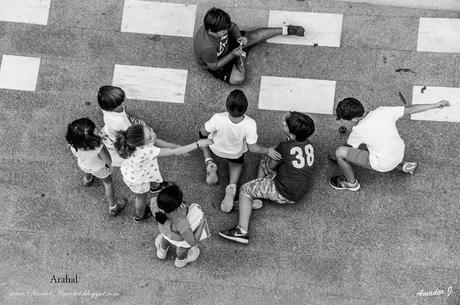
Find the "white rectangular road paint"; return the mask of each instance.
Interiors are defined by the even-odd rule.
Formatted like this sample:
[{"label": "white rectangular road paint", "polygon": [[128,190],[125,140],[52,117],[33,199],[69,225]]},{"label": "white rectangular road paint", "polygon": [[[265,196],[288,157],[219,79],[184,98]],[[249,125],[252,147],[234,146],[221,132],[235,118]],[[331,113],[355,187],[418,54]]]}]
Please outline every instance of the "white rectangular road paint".
[{"label": "white rectangular road paint", "polygon": [[146,34],[155,34],[173,36],[192,37],[194,32],[196,9],[197,5],[187,4],[182,4],[162,2],[141,1],[135,0],[125,0],[122,20],[121,31]]},{"label": "white rectangular road paint", "polygon": [[448,87],[435,87],[427,86],[423,93],[421,93],[422,86],[414,86],[413,91],[412,104],[426,104],[439,102],[441,100],[448,100],[450,103],[450,107],[446,107],[441,109],[434,109],[411,115],[411,119],[415,120],[436,121],[460,122],[460,88]]},{"label": "white rectangular road paint", "polygon": [[333,114],[336,81],[310,79],[290,78],[266,76],[262,76],[259,97],[258,108],[272,110],[297,111],[312,113]]},{"label": "white rectangular road paint", "polygon": [[277,36],[267,40],[267,42],[284,44],[307,45],[314,45],[315,43],[319,46],[340,47],[342,28],[343,14],[338,14],[316,13],[285,11],[271,10],[269,16],[268,27],[281,27],[285,21],[287,25],[299,25],[305,28],[305,37],[293,36]]},{"label": "white rectangular road paint", "polygon": [[46,25],[48,20],[49,11],[50,5],[50,0],[0,0],[0,21],[27,23]]},{"label": "white rectangular road paint", "polygon": [[26,57],[19,56],[3,55],[1,64],[0,69],[0,88],[17,90],[34,91],[36,88],[40,64],[40,58]]},{"label": "white rectangular road paint", "polygon": [[121,87],[125,92],[127,98],[134,99],[178,103],[184,103],[186,85],[188,70],[158,68],[139,66],[119,65],[115,65],[113,81],[113,85]]},{"label": "white rectangular road paint", "polygon": [[447,52],[460,53],[460,19],[446,18],[420,18],[418,36],[417,51],[438,52]]}]

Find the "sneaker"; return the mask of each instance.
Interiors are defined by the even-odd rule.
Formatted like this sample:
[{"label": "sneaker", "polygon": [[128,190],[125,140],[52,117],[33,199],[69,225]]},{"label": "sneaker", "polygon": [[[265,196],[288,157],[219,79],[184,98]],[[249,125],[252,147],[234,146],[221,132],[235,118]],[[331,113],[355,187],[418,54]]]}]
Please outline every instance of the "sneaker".
[{"label": "sneaker", "polygon": [[90,186],[92,183],[94,179],[94,177],[92,174],[88,180],[86,177],[86,175],[84,175],[83,178],[83,185],[86,187]]},{"label": "sneaker", "polygon": [[249,242],[249,237],[247,233],[242,233],[240,228],[238,227],[240,226],[235,226],[237,227],[227,230],[223,231],[219,231],[219,235],[224,238],[233,241],[244,244],[248,244]]},{"label": "sneaker", "polygon": [[165,181],[161,182],[159,186],[155,187],[150,186],[150,193],[151,193],[156,196],[157,195],[158,195],[160,191],[164,189],[169,183],[168,181]]},{"label": "sneaker", "polygon": [[414,174],[415,168],[416,168],[418,164],[415,162],[405,162],[402,166],[402,171],[406,173],[408,173],[412,175]]},{"label": "sneaker", "polygon": [[220,207],[223,212],[228,213],[232,210],[233,206],[234,199],[236,194],[236,185],[234,184],[228,184],[225,191],[225,196],[221,203],[221,205]]},{"label": "sneaker", "polygon": [[190,248],[187,254],[187,257],[182,260],[180,260],[176,257],[174,264],[177,268],[181,268],[186,266],[189,263],[193,262],[197,260],[200,254],[200,250],[197,245],[194,247]]},{"label": "sneaker", "polygon": [[137,222],[141,222],[147,219],[152,216],[152,214],[149,206],[146,206],[144,213],[145,214],[141,217],[134,216],[132,217],[133,221],[137,223]]},{"label": "sneaker", "polygon": [[[263,206],[263,201],[259,199],[254,199],[252,202],[252,209],[255,210],[261,209]],[[239,210],[239,201],[234,201],[233,208],[235,210]]]},{"label": "sneaker", "polygon": [[217,167],[216,163],[212,160],[208,160],[210,161],[206,162],[206,183],[209,185],[213,185],[217,184],[218,180],[217,171]]},{"label": "sneaker", "polygon": [[127,199],[125,198],[118,198],[116,203],[115,206],[111,207],[109,207],[109,213],[111,216],[115,216],[120,212],[121,212],[126,205],[127,201]]},{"label": "sneaker", "polygon": [[155,246],[157,250],[156,252],[157,258],[161,259],[163,260],[167,258],[167,253],[169,249],[169,247],[165,248],[167,249],[162,249],[161,246],[162,235],[160,234],[158,234],[155,239]]},{"label": "sneaker", "polygon": [[302,26],[300,26],[288,25],[288,30],[287,28],[288,35],[303,36],[304,36],[305,30]]},{"label": "sneaker", "polygon": [[360,186],[357,179],[356,179],[354,184],[350,183],[346,180],[345,176],[333,176],[335,177],[331,177],[329,181],[329,185],[333,188],[337,190],[344,190],[355,191],[359,190]]}]

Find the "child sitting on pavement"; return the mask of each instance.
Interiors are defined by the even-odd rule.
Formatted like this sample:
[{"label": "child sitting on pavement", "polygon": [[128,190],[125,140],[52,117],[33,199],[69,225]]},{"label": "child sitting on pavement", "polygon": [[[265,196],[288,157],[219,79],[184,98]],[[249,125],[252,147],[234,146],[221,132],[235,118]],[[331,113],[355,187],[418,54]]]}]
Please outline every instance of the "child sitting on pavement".
[{"label": "child sitting on pavement", "polygon": [[[334,176],[330,178],[329,183],[331,187],[337,190],[344,190],[355,191],[359,190],[360,185],[354,174],[351,164],[380,172],[387,172],[399,167],[405,173],[413,174],[417,164],[416,162],[409,162],[403,161],[405,146],[404,142],[401,138],[396,127],[396,121],[401,117],[436,108],[441,108],[450,106],[449,102],[444,100],[437,103],[429,104],[417,104],[408,106],[392,107],[380,107],[366,113],[363,106],[357,99],[351,98],[346,98],[339,102],[336,108],[336,112],[337,120],[343,119],[350,121],[356,124],[353,128],[347,141],[348,146],[341,146],[335,151],[335,155],[330,154],[330,159],[336,162],[344,175]],[[366,149],[358,149],[362,144],[366,145]]]},{"label": "child sitting on pavement", "polygon": [[156,207],[151,207],[155,212],[155,218],[158,223],[158,227],[160,232],[155,239],[156,254],[159,259],[166,259],[170,245],[176,246],[176,258],[174,263],[176,267],[181,268],[197,259],[201,253],[198,247],[199,242],[210,235],[207,223],[200,206],[194,203],[187,207],[183,198],[183,193],[177,185],[170,183],[158,195],[156,199]]},{"label": "child sitting on pavement", "polygon": [[138,124],[130,126],[126,131],[120,131],[117,136],[115,146],[121,157],[125,159],[121,166],[121,172],[123,176],[123,180],[130,189],[136,195],[135,204],[135,214],[132,219],[136,222],[143,221],[151,216],[151,212],[147,204],[147,195],[151,187],[151,181],[166,186],[166,182],[164,182],[159,169],[157,157],[162,157],[183,155],[198,148],[207,146],[212,142],[211,140],[203,139],[185,146],[180,146],[172,148],[159,147],[155,145],[158,141],[155,134],[151,128]]},{"label": "child sitting on pavement", "polygon": [[262,207],[262,203],[261,199],[267,199],[275,202],[279,204],[291,204],[301,199],[309,191],[313,175],[315,159],[315,154],[313,146],[309,139],[315,130],[314,122],[308,115],[298,112],[290,112],[285,118],[283,122],[283,130],[288,136],[289,140],[279,143],[275,150],[281,155],[281,159],[277,161],[263,157],[259,165],[258,178],[244,184],[241,188],[239,196],[239,222],[237,226],[228,230],[220,231],[219,235],[226,239],[245,244],[249,244],[249,237],[248,233],[250,217],[253,209]]},{"label": "child sitting on pavement", "polygon": [[250,31],[240,31],[239,27],[231,21],[230,16],[222,10],[217,8],[212,8],[206,14],[204,18],[204,25],[199,28],[194,37],[193,48],[196,59],[201,68],[206,69],[217,78],[234,85],[242,84],[245,78],[245,71],[244,60],[247,54],[243,50],[257,43],[279,35],[291,35],[304,36],[305,29],[300,26],[286,25],[276,28],[261,28]]},{"label": "child sitting on pavement", "polygon": [[89,118],[81,118],[70,123],[67,130],[66,139],[70,147],[71,151],[77,158],[79,167],[85,174],[83,178],[83,182],[84,186],[89,186],[93,181],[94,177],[100,178],[104,186],[105,192],[109,205],[109,214],[115,216],[124,208],[127,201],[125,198],[119,198],[115,200],[113,185],[111,176],[113,171],[111,164],[111,158],[109,153],[102,141],[101,137],[95,134],[96,128],[94,123]]},{"label": "child sitting on pavement", "polygon": [[211,119],[204,124],[199,133],[201,138],[209,138],[213,140],[213,144],[202,149],[206,166],[206,184],[213,185],[218,182],[217,170],[217,166],[212,157],[211,152],[215,155],[228,161],[229,171],[229,183],[226,188],[225,192],[225,196],[221,203],[220,207],[222,211],[227,213],[232,210],[238,182],[243,169],[244,155],[248,150],[254,153],[266,155],[273,159],[278,160],[282,156],[275,149],[262,146],[257,143],[258,136],[256,122],[251,118],[245,114],[248,107],[247,98],[241,90],[236,89],[231,92],[227,98],[226,104],[227,112],[217,113],[213,115]]}]

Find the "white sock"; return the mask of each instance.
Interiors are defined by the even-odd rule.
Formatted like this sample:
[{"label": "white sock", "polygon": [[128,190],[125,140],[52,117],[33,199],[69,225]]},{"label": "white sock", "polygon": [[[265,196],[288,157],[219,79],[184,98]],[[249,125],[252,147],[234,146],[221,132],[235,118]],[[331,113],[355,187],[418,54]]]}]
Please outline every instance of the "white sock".
[{"label": "white sock", "polygon": [[205,161],[206,165],[209,161],[213,161],[213,158],[206,158]]},{"label": "white sock", "polygon": [[285,23],[282,27],[282,35],[288,35],[288,27]]},{"label": "white sock", "polygon": [[243,234],[247,234],[248,232],[247,231],[243,229],[238,225],[238,227],[241,233]]}]

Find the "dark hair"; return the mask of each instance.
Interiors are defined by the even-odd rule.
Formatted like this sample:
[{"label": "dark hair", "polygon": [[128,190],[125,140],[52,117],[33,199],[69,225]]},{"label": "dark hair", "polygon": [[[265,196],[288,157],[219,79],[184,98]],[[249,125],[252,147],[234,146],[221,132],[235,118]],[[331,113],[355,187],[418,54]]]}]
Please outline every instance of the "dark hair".
[{"label": "dark hair", "polygon": [[363,116],[364,112],[364,108],[362,104],[357,99],[348,97],[344,99],[337,104],[336,111],[337,120],[343,119],[346,120],[351,120],[354,118],[358,118]]},{"label": "dark hair", "polygon": [[289,130],[289,132],[295,135],[297,141],[303,142],[307,139],[314,133],[315,129],[314,121],[306,114],[294,111],[291,111],[289,115],[287,116],[285,120]]},{"label": "dark hair", "polygon": [[145,140],[144,126],[139,124],[135,124],[128,127],[126,131],[118,131],[117,133],[116,140],[114,145],[118,153],[122,158],[126,159],[132,155],[136,149],[136,148],[145,144],[144,140]]},{"label": "dark hair", "polygon": [[125,93],[121,88],[113,86],[106,85],[101,87],[100,87],[97,98],[98,99],[98,103],[101,108],[106,111],[112,111],[123,103],[125,99]]},{"label": "dark hair", "polygon": [[245,95],[241,90],[237,89],[234,89],[228,96],[226,102],[226,106],[227,110],[232,117],[239,117],[243,116],[246,111],[248,107],[248,103],[247,99]]},{"label": "dark hair", "polygon": [[214,7],[207,11],[207,12],[204,18],[204,26],[206,31],[210,30],[210,31],[215,33],[220,31],[223,30],[228,30],[232,24],[230,16],[224,11],[220,9]]},{"label": "dark hair", "polygon": [[76,120],[69,124],[67,129],[66,140],[74,149],[91,150],[95,149],[101,145],[101,139],[99,135],[94,134],[95,128],[94,122],[87,118],[82,118],[77,120]]},{"label": "dark hair", "polygon": [[182,204],[183,200],[183,194],[179,186],[171,182],[165,188],[160,191],[157,198],[157,204],[158,208],[163,210],[155,213],[155,218],[159,223],[164,224],[167,219],[167,215],[164,213],[170,213],[178,208]]}]

